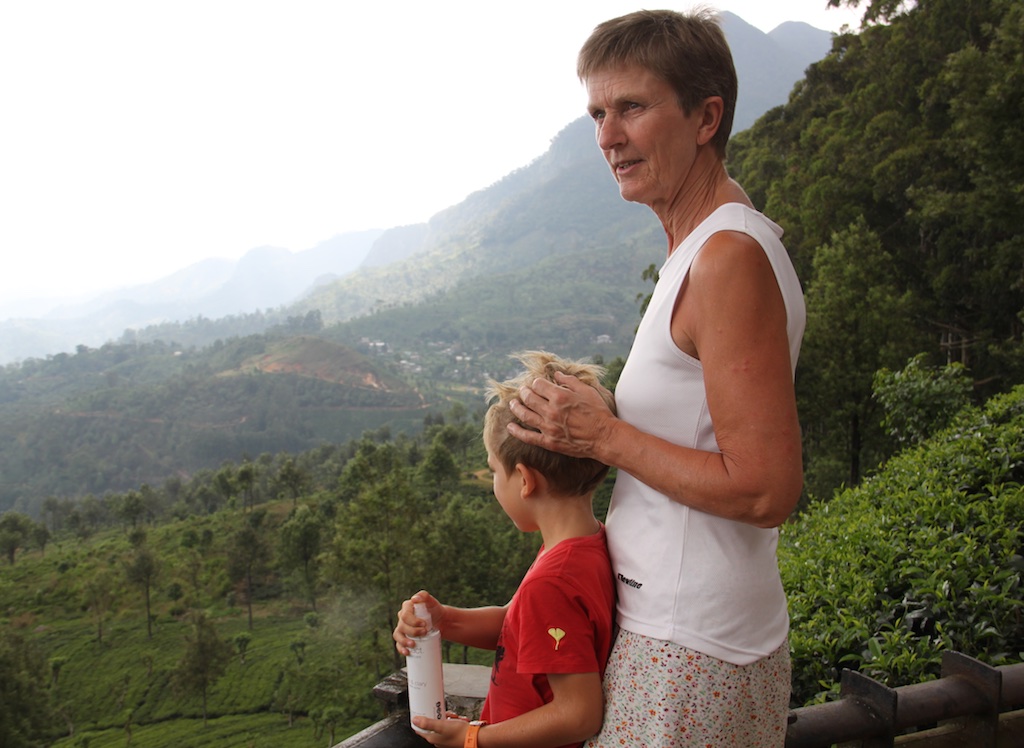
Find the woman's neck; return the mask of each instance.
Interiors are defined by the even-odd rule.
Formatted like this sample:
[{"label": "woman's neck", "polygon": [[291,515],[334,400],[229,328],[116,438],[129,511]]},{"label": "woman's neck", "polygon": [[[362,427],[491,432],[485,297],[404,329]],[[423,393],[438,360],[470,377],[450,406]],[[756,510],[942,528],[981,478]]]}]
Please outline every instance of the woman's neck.
[{"label": "woman's neck", "polygon": [[694,180],[675,206],[658,215],[666,234],[669,255],[701,223],[722,205],[733,202],[740,203],[752,207],[752,203],[740,185],[730,178],[722,161],[716,157],[707,163],[703,169],[698,169]]}]

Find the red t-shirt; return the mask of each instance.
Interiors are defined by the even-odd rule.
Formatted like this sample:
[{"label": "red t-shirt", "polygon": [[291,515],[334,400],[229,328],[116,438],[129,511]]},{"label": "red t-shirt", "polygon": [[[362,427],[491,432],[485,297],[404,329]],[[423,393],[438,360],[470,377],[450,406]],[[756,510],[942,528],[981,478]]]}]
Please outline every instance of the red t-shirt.
[{"label": "red t-shirt", "polygon": [[561,541],[548,551],[542,547],[509,604],[499,636],[489,689],[481,718],[492,723],[504,721],[537,708],[553,699],[546,674],[597,673],[603,677],[612,642],[615,590],[603,525],[597,534]]}]

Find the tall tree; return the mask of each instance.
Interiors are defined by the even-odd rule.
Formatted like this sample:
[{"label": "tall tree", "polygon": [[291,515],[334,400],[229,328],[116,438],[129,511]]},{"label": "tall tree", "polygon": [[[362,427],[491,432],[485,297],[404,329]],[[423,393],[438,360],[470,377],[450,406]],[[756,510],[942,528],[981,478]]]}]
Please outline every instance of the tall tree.
[{"label": "tall tree", "polygon": [[141,588],[144,594],[147,631],[147,638],[152,639],[151,589],[160,571],[159,561],[154,553],[147,546],[139,546],[125,565],[125,572],[129,582]]},{"label": "tall tree", "polygon": [[0,515],[0,552],[6,556],[9,564],[14,565],[17,551],[22,548],[26,547],[33,537],[34,523],[28,516],[21,513],[12,511]]},{"label": "tall tree", "polygon": [[245,509],[250,510],[255,506],[255,490],[257,475],[257,470],[255,465],[247,459],[239,466],[235,479],[237,485],[241,491],[243,496],[243,504]]},{"label": "tall tree", "polygon": [[[425,502],[412,490],[407,468],[376,474],[351,501],[339,508],[336,522],[332,558],[333,580],[355,591],[372,593],[377,604],[373,613],[379,616],[376,625],[387,631],[393,630],[395,623],[394,616],[404,598],[429,584],[431,563],[426,539]],[[386,647],[396,669],[402,665],[393,647]]]},{"label": "tall tree", "polygon": [[292,457],[288,457],[283,462],[278,472],[276,479],[277,484],[288,491],[292,499],[293,507],[297,505],[298,499],[308,487],[311,481],[308,472],[298,466]]},{"label": "tall tree", "polygon": [[42,507],[43,517],[44,521],[48,522],[51,533],[56,533],[61,529],[63,517],[61,501],[52,495],[43,500]]},{"label": "tall tree", "polygon": [[41,554],[45,553],[45,549],[51,538],[51,532],[43,521],[33,524],[30,535],[33,545],[39,550]]},{"label": "tall tree", "polygon": [[228,465],[224,465],[214,476],[213,484],[217,492],[223,499],[224,502],[231,506],[237,491],[237,484],[235,472],[232,467]]},{"label": "tall tree", "polygon": [[132,528],[136,528],[146,513],[146,508],[142,494],[138,491],[130,491],[120,497],[119,501],[115,505],[115,515],[128,526]]},{"label": "tall tree", "polygon": [[103,640],[104,625],[116,601],[116,593],[117,585],[112,572],[107,568],[101,567],[86,576],[82,589],[82,598],[83,606],[91,612],[96,626],[97,636],[97,642],[102,646]]},{"label": "tall tree", "polygon": [[204,727],[207,723],[209,690],[224,673],[232,656],[232,649],[229,643],[220,639],[212,622],[208,620],[205,613],[197,610],[192,612],[189,631],[185,637],[185,649],[173,673],[173,682],[177,688],[186,693],[201,696]]},{"label": "tall tree", "polygon": [[[458,482],[459,472],[450,448],[439,433],[432,441],[417,469],[417,474],[422,489],[429,491],[434,499],[440,497],[445,491],[453,488]],[[457,430],[446,425],[445,429],[451,428],[453,432]]]},{"label": "tall tree", "polygon": [[228,551],[228,560],[229,574],[234,581],[244,581],[248,615],[248,629],[253,630],[253,604],[255,578],[261,574],[269,562],[271,553],[270,545],[263,531],[264,512],[260,511],[248,515],[243,519],[241,527],[234,535]]},{"label": "tall tree", "polygon": [[31,641],[25,639],[8,627],[1,627],[0,632],[0,744],[6,748],[40,748],[50,743],[47,739],[53,728],[54,714],[47,688],[48,677],[45,661]]},{"label": "tall tree", "polygon": [[874,372],[881,367],[897,365],[917,350],[910,321],[913,311],[911,295],[900,292],[892,281],[892,258],[863,220],[859,219],[846,230],[833,235],[832,242],[820,248],[814,257],[813,275],[807,286],[807,328],[800,369],[801,418],[807,424],[805,443],[811,461],[806,482],[811,495],[820,494],[841,481],[854,485],[860,480],[865,459],[876,461],[880,417],[872,389]]},{"label": "tall tree", "polygon": [[[935,296],[945,301],[941,322],[947,361],[957,361],[998,382],[1000,389],[1018,381],[1023,371],[1020,342],[1024,334],[1022,291],[1024,287],[1024,236],[1020,229],[1020,218],[1024,213],[1024,156],[1019,145],[1024,137],[1024,6],[1011,0],[992,0],[985,8],[966,44],[948,56],[931,89],[935,107],[947,114],[949,124],[935,135],[935,148],[941,155],[937,167],[910,192],[926,239],[940,271],[933,286]],[[929,32],[937,34],[935,18]]]},{"label": "tall tree", "polygon": [[319,563],[324,525],[323,520],[309,507],[304,505],[297,508],[281,527],[279,537],[280,559],[285,568],[296,571],[301,574],[303,589],[313,611],[316,611],[316,591],[319,573]]}]

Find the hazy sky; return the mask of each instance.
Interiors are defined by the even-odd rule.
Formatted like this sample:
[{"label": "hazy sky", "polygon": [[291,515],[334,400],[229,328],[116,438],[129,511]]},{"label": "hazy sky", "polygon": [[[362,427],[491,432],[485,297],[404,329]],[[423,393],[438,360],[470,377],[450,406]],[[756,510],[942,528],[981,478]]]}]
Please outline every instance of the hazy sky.
[{"label": "hazy sky", "polygon": [[[643,7],[692,7],[607,0],[490,2],[481,0],[363,2],[315,0],[106,0],[0,1],[0,303],[45,293],[77,294],[153,280],[207,257],[237,258],[256,246],[276,245],[298,252],[342,232],[418,223],[543,154],[555,133],[584,112],[585,95],[574,73],[575,53],[597,22]],[[825,0],[714,0],[707,5],[732,12],[765,32],[790,19],[828,30],[859,25],[859,10],[828,10]]]}]

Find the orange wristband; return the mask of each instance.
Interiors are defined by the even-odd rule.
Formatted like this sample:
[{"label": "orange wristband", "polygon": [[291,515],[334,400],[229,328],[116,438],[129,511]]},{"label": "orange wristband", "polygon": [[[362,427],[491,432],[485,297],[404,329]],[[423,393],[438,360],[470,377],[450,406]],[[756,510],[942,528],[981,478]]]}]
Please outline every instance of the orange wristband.
[{"label": "orange wristband", "polygon": [[463,748],[478,748],[478,734],[481,729],[486,723],[482,721],[471,721],[466,733]]}]

